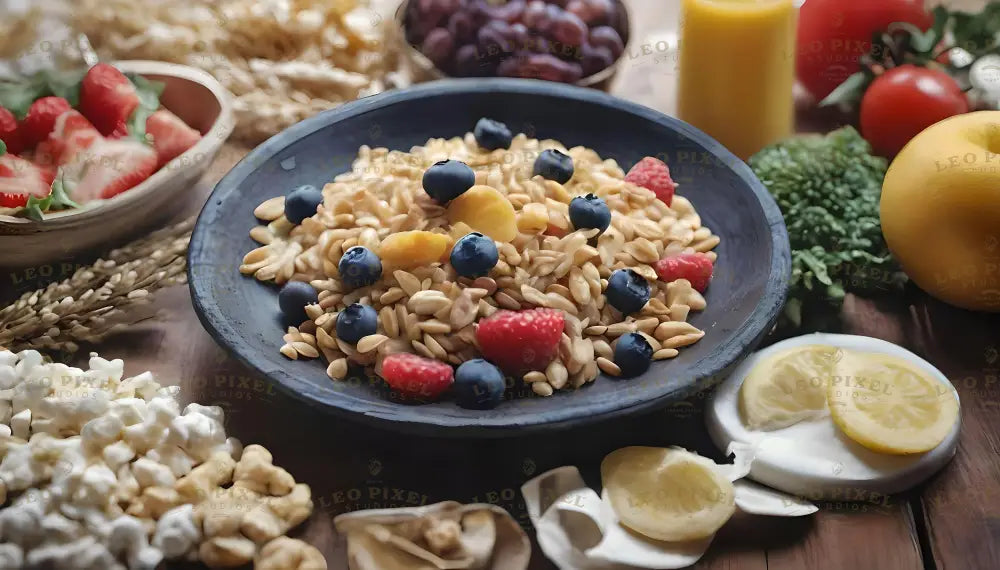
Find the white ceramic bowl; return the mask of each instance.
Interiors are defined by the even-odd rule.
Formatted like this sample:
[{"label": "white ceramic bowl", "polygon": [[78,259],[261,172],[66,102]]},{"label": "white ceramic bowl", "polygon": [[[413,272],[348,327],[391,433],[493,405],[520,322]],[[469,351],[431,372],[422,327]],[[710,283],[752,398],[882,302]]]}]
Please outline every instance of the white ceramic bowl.
[{"label": "white ceramic bowl", "polygon": [[211,164],[234,127],[231,105],[231,94],[209,74],[191,67],[162,62],[136,60],[113,62],[122,72],[133,72],[165,84],[161,104],[203,134],[202,139],[193,147],[164,166],[141,184],[110,199],[91,202],[78,209],[47,213],[41,222],[0,214],[0,267],[24,267],[68,258],[76,254],[105,245],[112,245],[139,234],[168,219],[187,203],[187,195]]}]

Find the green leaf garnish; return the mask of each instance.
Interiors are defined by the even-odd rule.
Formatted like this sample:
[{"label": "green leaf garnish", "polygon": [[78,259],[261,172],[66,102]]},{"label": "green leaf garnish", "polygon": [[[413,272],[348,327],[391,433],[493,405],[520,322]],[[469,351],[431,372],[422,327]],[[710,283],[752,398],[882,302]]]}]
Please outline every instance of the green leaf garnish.
[{"label": "green leaf garnish", "polygon": [[137,74],[127,73],[126,75],[135,87],[139,100],[139,105],[127,122],[127,128],[129,136],[147,144],[151,142],[146,136],[146,122],[150,115],[156,111],[160,105],[159,99],[165,87],[163,83],[149,80]]},{"label": "green leaf garnish", "polygon": [[50,94],[56,96],[66,99],[72,107],[76,108],[79,104],[80,87],[87,70],[60,71],[56,70],[45,70],[39,73],[44,77]]},{"label": "green leaf garnish", "polygon": [[859,101],[872,78],[871,74],[864,71],[858,71],[847,78],[844,82],[839,85],[818,104],[822,107],[834,105],[842,103],[855,103]]},{"label": "green leaf garnish", "polygon": [[7,109],[19,120],[24,120],[31,105],[36,99],[46,96],[49,90],[47,82],[42,78],[36,76],[17,82],[0,82],[0,105]]},{"label": "green leaf garnish", "polygon": [[0,156],[1,156],[7,153],[7,149],[6,145],[3,140],[0,140]]},{"label": "green leaf garnish", "polygon": [[52,185],[50,194],[44,198],[40,198],[33,196],[29,197],[27,203],[17,214],[38,222],[44,221],[44,212],[80,207],[70,197],[66,188],[67,183],[61,173],[55,179]]},{"label": "green leaf garnish", "polygon": [[11,111],[18,120],[23,120],[33,102],[40,98],[48,96],[57,96],[66,99],[72,107],[78,106],[80,86],[86,70],[61,71],[55,70],[43,70],[24,77],[17,81],[8,81],[0,82],[0,105]]}]

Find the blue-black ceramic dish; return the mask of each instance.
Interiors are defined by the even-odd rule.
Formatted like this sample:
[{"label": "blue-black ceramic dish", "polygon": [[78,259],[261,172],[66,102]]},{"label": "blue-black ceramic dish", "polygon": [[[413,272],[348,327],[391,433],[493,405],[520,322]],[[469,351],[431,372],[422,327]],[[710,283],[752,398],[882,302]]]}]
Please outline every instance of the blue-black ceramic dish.
[{"label": "blue-black ceramic dish", "polygon": [[[412,433],[475,437],[519,435],[531,430],[549,430],[658,409],[711,385],[753,349],[771,329],[784,302],[790,270],[789,240],[779,209],[749,168],[720,144],[690,125],[652,110],[594,90],[534,80],[482,79],[437,81],[358,100],[296,124],[257,147],[220,181],[199,217],[189,248],[189,279],[194,306],[204,326],[233,356],[296,398],[340,416]],[[323,361],[290,360],[278,353],[284,332],[278,319],[277,288],[237,272],[243,255],[256,246],[247,233],[257,224],[252,211],[260,202],[303,184],[321,185],[348,169],[359,145],[406,150],[431,138],[464,135],[483,115],[505,122],[515,131],[594,149],[603,157],[616,159],[625,170],[647,154],[666,159],[682,194],[694,204],[704,224],[721,238],[713,280],[706,294],[708,308],[689,319],[707,335],[671,360],[656,362],[641,376],[623,381],[601,375],[593,384],[541,398],[524,387],[508,390],[510,398],[493,411],[463,409],[449,399],[419,406],[395,401],[379,379],[337,383],[326,375]]]}]

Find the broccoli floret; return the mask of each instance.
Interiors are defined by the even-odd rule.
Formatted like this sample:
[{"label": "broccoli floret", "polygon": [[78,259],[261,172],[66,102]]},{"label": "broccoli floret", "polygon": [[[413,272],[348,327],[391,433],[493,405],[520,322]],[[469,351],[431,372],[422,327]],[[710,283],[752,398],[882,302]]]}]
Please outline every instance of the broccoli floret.
[{"label": "broccoli floret", "polygon": [[765,148],[749,159],[751,168],[773,196],[785,219],[792,251],[792,276],[784,316],[794,328],[801,325],[804,311],[840,308],[846,291],[869,292],[899,288],[904,280],[883,239],[879,217],[879,203],[882,183],[887,167],[885,159],[871,155],[870,145],[849,125],[825,135],[799,135]]}]

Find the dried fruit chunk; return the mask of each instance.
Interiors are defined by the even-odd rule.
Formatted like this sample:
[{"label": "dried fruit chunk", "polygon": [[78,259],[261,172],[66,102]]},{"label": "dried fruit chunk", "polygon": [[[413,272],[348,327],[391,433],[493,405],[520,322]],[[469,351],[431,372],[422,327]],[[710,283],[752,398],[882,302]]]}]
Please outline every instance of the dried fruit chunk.
[{"label": "dried fruit chunk", "polygon": [[389,235],[380,244],[379,251],[382,261],[395,267],[405,269],[425,266],[441,260],[446,254],[452,244],[451,238],[446,234],[415,230],[402,232]]},{"label": "dried fruit chunk", "polygon": [[447,209],[448,220],[451,224],[464,223],[476,231],[483,233],[500,242],[510,242],[516,237],[517,233],[514,208],[503,194],[490,186],[482,185],[475,185],[463,194],[451,201]]}]

